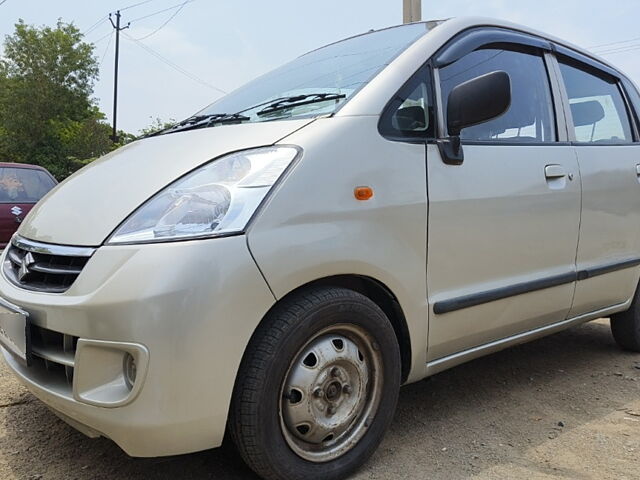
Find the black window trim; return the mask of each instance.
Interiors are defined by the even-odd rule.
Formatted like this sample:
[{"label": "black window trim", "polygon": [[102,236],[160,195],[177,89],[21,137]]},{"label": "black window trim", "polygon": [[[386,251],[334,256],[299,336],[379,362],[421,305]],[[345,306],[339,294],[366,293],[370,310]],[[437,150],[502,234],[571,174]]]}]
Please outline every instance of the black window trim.
[{"label": "black window trim", "polygon": [[640,142],[640,133],[638,129],[638,126],[632,103],[624,87],[624,85],[621,79],[618,79],[616,83],[623,100],[627,114],[629,122],[632,135],[632,140],[631,144],[636,144]]},{"label": "black window trim", "polygon": [[640,98],[640,92],[630,79],[623,75],[621,79],[621,85],[624,92],[627,97],[630,106],[630,110],[633,112],[633,116],[636,123],[636,126],[640,133],[640,100],[637,104],[632,101],[629,95],[629,91],[634,91],[639,100]]},{"label": "black window trim", "polygon": [[607,65],[591,57],[563,45],[557,43],[553,43],[552,46],[553,51],[556,57],[564,57],[569,58],[575,62],[584,66],[588,70],[593,70],[609,76],[619,80],[620,76],[621,76],[619,72]]},{"label": "black window trim", "polygon": [[[560,113],[566,121],[566,115],[563,110],[559,110],[561,103],[555,100],[561,100],[561,93],[557,87],[557,76],[546,54],[554,51],[554,46],[549,40],[527,33],[500,27],[486,26],[474,26],[457,34],[441,47],[432,57],[434,72],[440,68],[451,64],[472,52],[479,49],[492,46],[499,47],[536,55],[542,59],[547,76],[549,92],[551,97],[551,110],[555,136],[555,140],[540,142],[520,142],[504,140],[500,141],[490,140],[461,140],[461,145],[494,146],[562,146],[571,145],[566,134],[561,134],[561,128],[568,130],[565,122],[560,120]],[[436,126],[439,136],[447,136],[444,118],[441,114],[444,103],[439,85],[436,87],[434,82],[433,91],[438,93],[438,101],[435,106],[437,119]]]},{"label": "black window trim", "polygon": [[[629,94],[628,89],[635,88],[626,77],[622,76],[621,77],[618,82],[618,87],[620,90],[627,108],[634,136],[634,143],[640,143],[640,105],[636,107]],[[640,94],[636,92],[639,96]]]},{"label": "black window trim", "polygon": [[[624,88],[623,81],[624,76],[619,72],[604,64],[581,53],[560,45],[555,45],[555,50],[554,58],[557,66],[558,78],[563,86],[562,91],[566,122],[571,145],[581,147],[585,146],[596,147],[608,147],[615,146],[622,147],[636,145],[640,142],[640,136],[638,124],[634,114],[631,103]],[[571,112],[569,99],[560,69],[561,62],[585,72],[615,85],[622,98],[630,128],[632,139],[630,142],[582,142],[575,140],[575,129]]]},{"label": "black window trim", "polygon": [[500,27],[482,26],[475,26],[461,32],[452,38],[443,46],[439,49],[433,57],[435,67],[440,68],[451,64],[477,49],[490,45],[518,45],[546,51],[551,51],[553,47],[550,41],[540,37],[527,33]]},{"label": "black window trim", "polygon": [[[378,121],[378,131],[381,136],[388,140],[407,143],[418,144],[432,143],[435,142],[437,129],[435,97],[433,71],[431,61],[427,61],[418,68],[401,87],[397,90],[384,107]],[[423,133],[417,131],[415,135],[395,135],[386,131],[384,124],[387,123],[393,113],[397,108],[398,98],[401,93],[405,93],[405,90],[415,88],[420,81],[425,81],[427,85],[428,100],[429,104],[433,111],[433,114],[429,120],[432,124],[432,129],[433,134],[427,136],[427,130]]]}]

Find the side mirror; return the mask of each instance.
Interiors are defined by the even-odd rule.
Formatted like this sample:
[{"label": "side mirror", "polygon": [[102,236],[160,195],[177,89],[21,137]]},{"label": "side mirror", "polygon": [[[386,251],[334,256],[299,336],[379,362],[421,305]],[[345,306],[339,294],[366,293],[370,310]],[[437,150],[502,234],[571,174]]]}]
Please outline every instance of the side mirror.
[{"label": "side mirror", "polygon": [[465,128],[480,124],[498,117],[506,112],[511,104],[511,84],[509,75],[503,71],[496,71],[474,78],[456,86],[449,94],[447,106],[447,127],[450,138],[439,139],[437,143],[444,162],[448,164],[459,165],[464,160],[460,141],[460,132]]}]

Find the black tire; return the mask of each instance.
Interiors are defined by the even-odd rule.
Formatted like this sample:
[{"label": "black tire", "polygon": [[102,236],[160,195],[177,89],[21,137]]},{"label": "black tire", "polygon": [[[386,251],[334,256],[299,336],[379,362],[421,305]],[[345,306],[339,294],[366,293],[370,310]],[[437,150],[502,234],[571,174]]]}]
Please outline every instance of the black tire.
[{"label": "black tire", "polygon": [[612,315],[610,321],[612,333],[617,344],[623,349],[635,352],[640,352],[640,287],[636,292],[630,307],[627,311]]},{"label": "black tire", "polygon": [[[242,457],[249,467],[265,480],[309,480],[318,478],[333,480],[344,478],[361,466],[375,451],[393,418],[397,402],[401,380],[401,363],[398,343],[393,329],[388,319],[379,307],[366,297],[358,293],[344,288],[315,287],[300,292],[275,307],[256,330],[246,350],[236,381],[229,419],[230,435]],[[382,378],[376,409],[368,412],[362,436],[352,448],[336,458],[321,462],[308,460],[294,452],[288,441],[282,413],[285,400],[281,400],[284,386],[290,372],[302,351],[314,337],[329,329],[346,324],[367,331],[382,368],[375,371],[382,373],[376,378]],[[358,349],[358,355],[362,363],[362,357]],[[351,425],[358,423],[349,419]]]}]

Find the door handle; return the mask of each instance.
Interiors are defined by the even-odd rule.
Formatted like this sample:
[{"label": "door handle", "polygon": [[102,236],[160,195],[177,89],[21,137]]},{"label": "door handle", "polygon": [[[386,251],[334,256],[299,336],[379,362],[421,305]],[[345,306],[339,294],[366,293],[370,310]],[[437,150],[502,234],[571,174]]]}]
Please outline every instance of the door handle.
[{"label": "door handle", "polygon": [[636,173],[639,177],[640,175],[640,164],[636,164]]},{"label": "door handle", "polygon": [[[561,165],[553,164],[555,165],[549,165],[545,166],[545,177],[548,179],[555,179],[565,177],[566,173],[564,169]],[[640,165],[638,165],[639,170],[640,169]]]}]

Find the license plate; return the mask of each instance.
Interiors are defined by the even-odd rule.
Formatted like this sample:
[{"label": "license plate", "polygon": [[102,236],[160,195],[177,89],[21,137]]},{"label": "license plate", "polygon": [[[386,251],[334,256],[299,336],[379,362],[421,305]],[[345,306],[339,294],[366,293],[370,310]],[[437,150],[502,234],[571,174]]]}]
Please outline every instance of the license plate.
[{"label": "license plate", "polygon": [[12,304],[4,299],[0,298],[0,345],[25,365],[29,365],[30,361],[30,344],[28,324],[29,320],[29,314],[19,307]]}]

